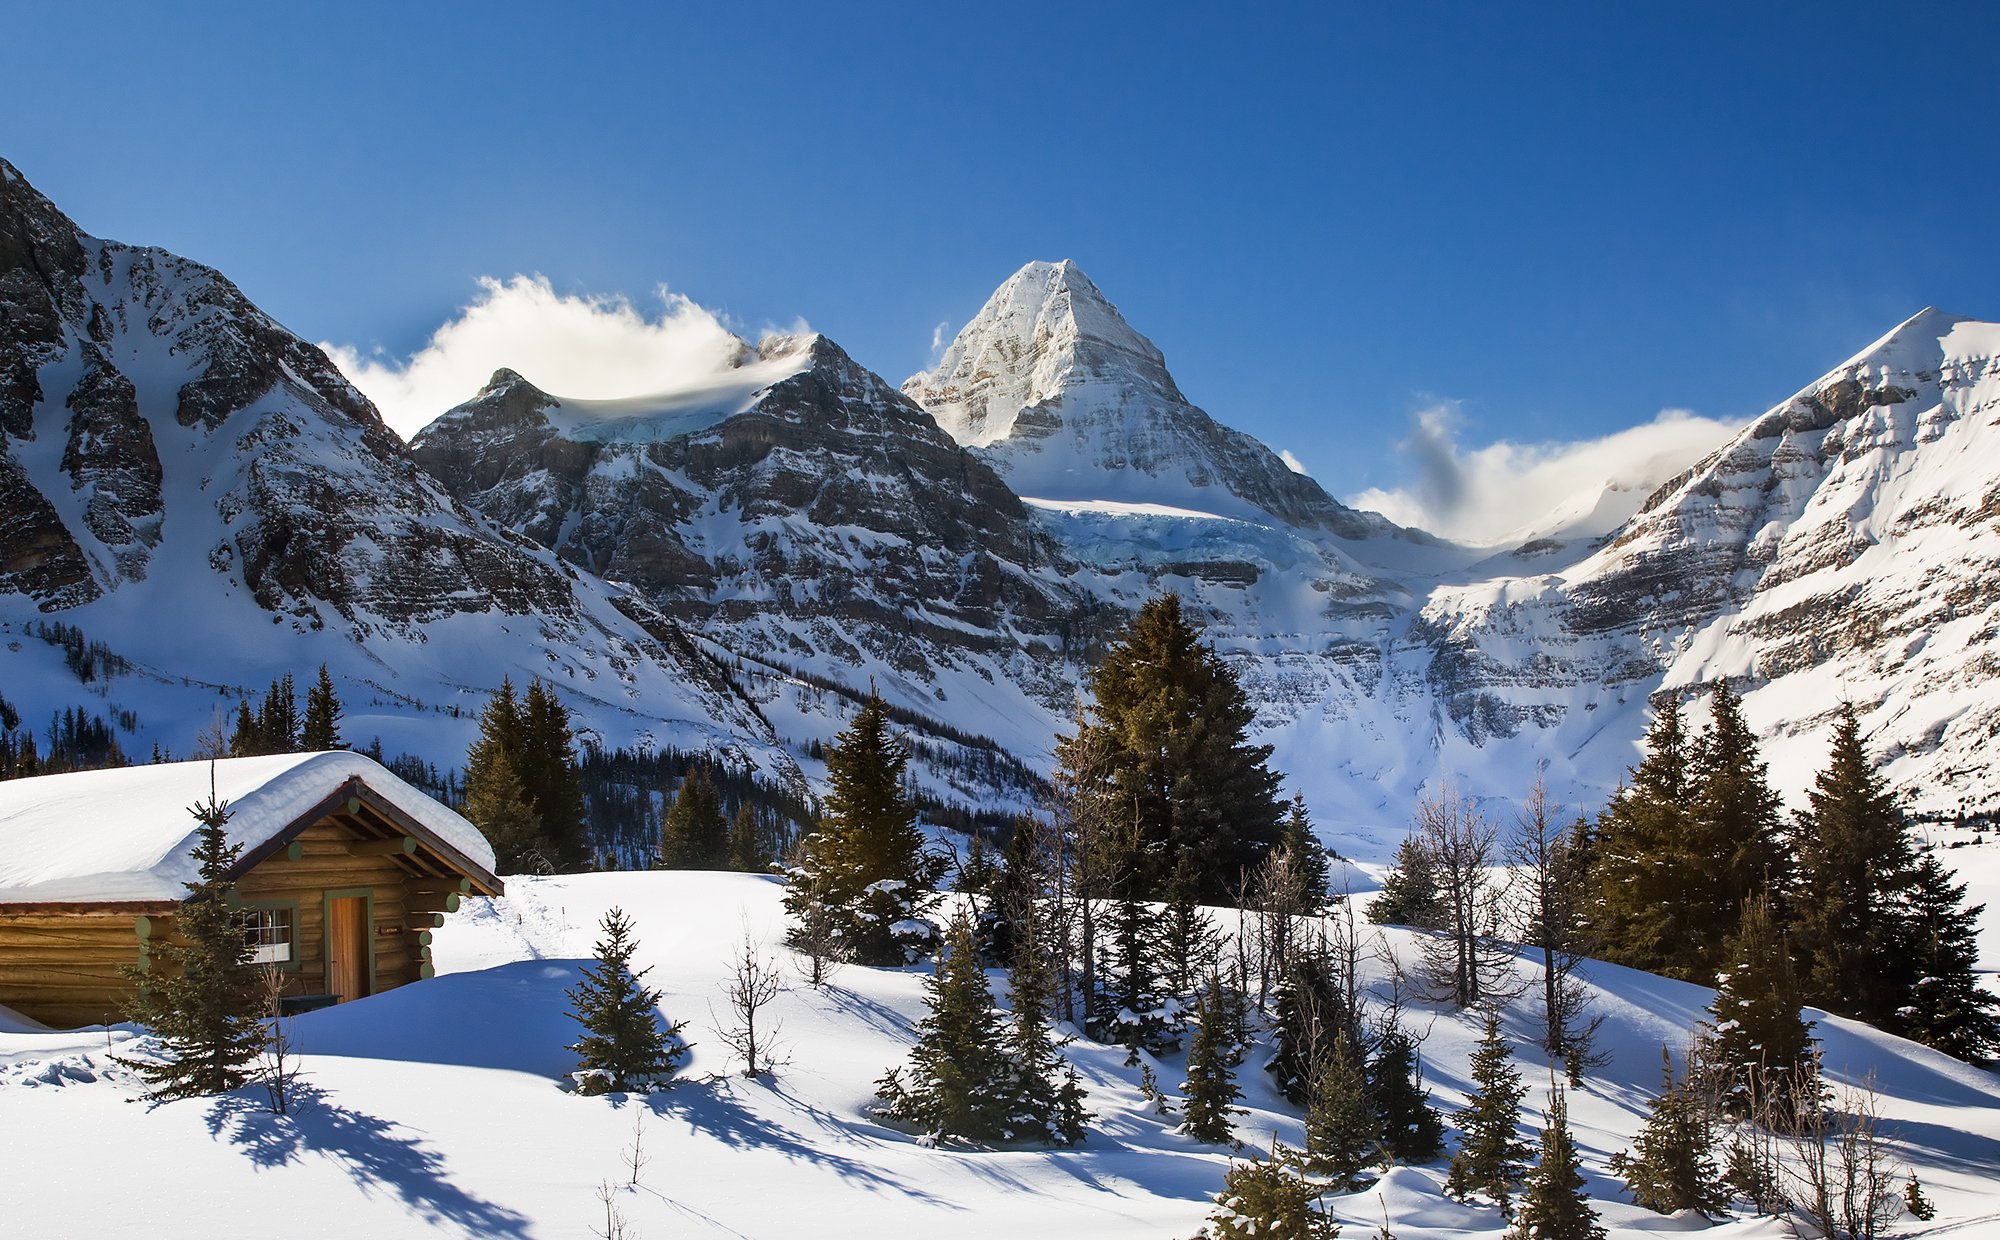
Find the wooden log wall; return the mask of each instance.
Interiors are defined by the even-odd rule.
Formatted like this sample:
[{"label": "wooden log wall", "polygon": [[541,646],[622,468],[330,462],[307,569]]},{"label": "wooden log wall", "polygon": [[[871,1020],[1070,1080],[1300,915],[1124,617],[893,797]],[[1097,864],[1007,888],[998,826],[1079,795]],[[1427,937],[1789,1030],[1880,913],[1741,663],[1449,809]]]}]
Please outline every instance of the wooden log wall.
[{"label": "wooden log wall", "polygon": [[371,934],[375,960],[375,986],[377,993],[431,975],[428,935],[419,936],[416,931],[432,928],[431,917],[411,914],[405,883],[427,881],[409,872],[399,860],[400,850],[355,849],[355,836],[335,822],[321,822],[296,836],[296,847],[277,854],[258,865],[236,885],[244,903],[289,900],[297,903],[294,939],[297,967],[287,993],[316,994],[326,993],[325,959],[326,913],[325,892],[363,888],[371,893]]},{"label": "wooden log wall", "polygon": [[0,916],[0,1003],[53,1027],[71,1027],[124,1019],[135,986],[123,970],[143,966],[147,955],[131,914],[33,913]]}]

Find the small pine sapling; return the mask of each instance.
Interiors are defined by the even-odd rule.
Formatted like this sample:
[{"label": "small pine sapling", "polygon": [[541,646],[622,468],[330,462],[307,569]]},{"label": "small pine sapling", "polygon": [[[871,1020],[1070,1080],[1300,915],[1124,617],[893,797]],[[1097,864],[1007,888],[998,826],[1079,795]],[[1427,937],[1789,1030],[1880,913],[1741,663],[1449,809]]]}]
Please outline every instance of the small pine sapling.
[{"label": "small pine sapling", "polygon": [[1206,1227],[1196,1235],[1196,1240],[1336,1240],[1340,1225],[1326,1212],[1322,1199],[1329,1189],[1306,1174],[1299,1155],[1274,1141],[1268,1158],[1231,1162]]},{"label": "small pine sapling", "polygon": [[660,992],[641,983],[650,969],[634,972],[629,965],[638,944],[632,939],[633,921],[616,906],[605,914],[594,962],[583,967],[580,983],[567,991],[572,1015],[586,1030],[585,1036],[567,1048],[578,1056],[578,1067],[572,1075],[579,1091],[587,1095],[649,1091],[664,1086],[683,1061],[688,1047],[680,1039],[682,1024],[662,1025],[658,1008]]},{"label": "small pine sapling", "polygon": [[1483,1039],[1471,1059],[1470,1069],[1474,1085],[1466,1107],[1454,1117],[1465,1136],[1451,1159],[1446,1192],[1462,1200],[1482,1193],[1506,1211],[1514,1188],[1521,1183],[1529,1148],[1517,1135],[1521,1104],[1526,1092],[1517,1069],[1511,1063],[1511,1049],[1500,1035],[1498,1015],[1488,1012]]},{"label": "small pine sapling", "polygon": [[1713,1161],[1714,1127],[1705,1105],[1687,1080],[1677,1081],[1670,1055],[1662,1047],[1663,1075],[1662,1092],[1649,1103],[1649,1116],[1629,1151],[1621,1151],[1611,1156],[1608,1169],[1624,1179],[1636,1205],[1664,1214],[1690,1208],[1704,1217],[1716,1216],[1727,1206],[1728,1196]]},{"label": "small pine sapling", "polygon": [[1242,1096],[1234,1077],[1239,1055],[1220,977],[1213,973],[1195,1000],[1192,1013],[1194,1030],[1187,1062],[1187,1079],[1182,1086],[1184,1120],[1180,1130],[1197,1141],[1213,1144],[1230,1143],[1234,1138],[1231,1116],[1245,1112],[1233,1105]]},{"label": "small pine sapling", "polygon": [[1525,1188],[1508,1240],[1604,1240],[1606,1233],[1588,1199],[1575,1145],[1568,1126],[1566,1098],[1559,1087],[1552,1087],[1551,1105],[1542,1134],[1538,1161]]}]

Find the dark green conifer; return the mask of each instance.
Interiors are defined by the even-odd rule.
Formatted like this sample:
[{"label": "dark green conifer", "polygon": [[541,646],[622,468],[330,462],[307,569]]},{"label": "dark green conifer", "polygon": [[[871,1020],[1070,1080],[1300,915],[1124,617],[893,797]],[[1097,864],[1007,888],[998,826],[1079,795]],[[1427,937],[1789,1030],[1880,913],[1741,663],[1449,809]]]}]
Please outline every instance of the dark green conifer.
[{"label": "dark green conifer", "polygon": [[308,692],[300,739],[302,751],[319,752],[345,748],[338,728],[343,709],[336,694],[326,665],[321,663],[315,684]]},{"label": "dark green conifer", "polygon": [[1160,918],[1153,907],[1128,897],[1112,902],[1105,916],[1106,951],[1094,974],[1095,993],[1090,996],[1086,1014],[1086,1030],[1093,1039],[1128,1047],[1128,1063],[1137,1063],[1140,1049],[1162,1054],[1178,1046],[1178,1037],[1168,1022],[1166,943]]},{"label": "dark green conifer", "polygon": [[1469,1063],[1473,1086],[1466,1106],[1453,1118],[1463,1134],[1459,1149],[1452,1155],[1446,1188],[1448,1194],[1463,1199],[1482,1193],[1506,1211],[1514,1189],[1521,1183],[1529,1148],[1517,1135],[1521,1104],[1526,1091],[1511,1060],[1511,1049],[1501,1036],[1498,1014],[1488,1013],[1481,1043]]},{"label": "dark green conifer", "polygon": [[961,909],[949,924],[931,977],[926,984],[927,1013],[917,1026],[917,1041],[910,1054],[907,1075],[894,1068],[878,1082],[879,1114],[886,1119],[915,1127],[934,1143],[953,1139],[985,1143],[1008,1138],[1014,1095],[1014,1066],[1005,1052],[999,1018],[975,944],[969,916]]},{"label": "dark green conifer", "polygon": [[1228,1143],[1234,1138],[1232,1116],[1245,1113],[1233,1104],[1242,1096],[1234,1075],[1240,1059],[1220,976],[1212,973],[1197,995],[1191,1012],[1194,1029],[1187,1061],[1187,1080],[1182,1084],[1184,1121],[1180,1130],[1199,1141],[1212,1144]]},{"label": "dark green conifer", "polygon": [[641,983],[651,968],[634,972],[629,965],[638,944],[632,939],[633,922],[616,906],[605,915],[593,963],[583,966],[581,981],[566,992],[571,1004],[570,1015],[585,1028],[585,1035],[567,1048],[579,1057],[574,1079],[585,1094],[644,1092],[664,1086],[685,1058],[686,1048],[680,1041],[681,1024],[662,1026],[658,1007],[660,992]]},{"label": "dark green conifer", "polygon": [[939,866],[925,853],[915,811],[904,786],[909,759],[908,745],[892,733],[884,701],[873,693],[826,754],[830,789],[819,826],[804,840],[801,863],[788,882],[786,907],[793,920],[794,942],[809,899],[819,905],[846,958],[869,965],[903,964],[918,945],[905,941],[906,926],[920,915],[939,876]]},{"label": "dark green conifer", "polygon": [[1360,1053],[1350,1045],[1345,1028],[1337,1031],[1313,1071],[1305,1117],[1305,1165],[1309,1171],[1328,1180],[1335,1191],[1348,1192],[1361,1186],[1363,1169],[1377,1159],[1381,1146],[1379,1121],[1370,1101]]},{"label": "dark green conifer", "polygon": [[698,763],[690,767],[662,822],[661,866],[668,869],[712,870],[725,868],[730,852],[729,828],[724,818],[720,798],[703,765]]},{"label": "dark green conifer", "polygon": [[1330,882],[1330,853],[1314,832],[1303,794],[1295,794],[1286,809],[1282,823],[1279,844],[1295,868],[1304,898],[1300,912],[1309,917],[1325,914],[1332,901]]},{"label": "dark green conifer", "polygon": [[1301,1108],[1309,1104],[1316,1065],[1329,1053],[1337,1037],[1347,1034],[1346,1044],[1351,1052],[1362,1047],[1356,1013],[1349,1012],[1333,963],[1321,940],[1308,939],[1280,978],[1276,993],[1276,1049],[1268,1068],[1280,1093]]},{"label": "dark green conifer", "polygon": [[763,830],[755,808],[746,801],[739,806],[730,826],[728,845],[728,868],[737,872],[762,873],[770,867],[772,858],[765,846]]},{"label": "dark green conifer", "polygon": [[1728,1193],[1721,1181],[1714,1161],[1714,1126],[1702,1101],[1688,1080],[1677,1081],[1670,1056],[1662,1047],[1663,1077],[1661,1092],[1649,1103],[1649,1116],[1629,1151],[1619,1151],[1608,1160],[1610,1170],[1624,1179],[1635,1203],[1663,1215],[1688,1208],[1708,1218],[1727,1207]]},{"label": "dark green conifer", "polygon": [[1509,1236],[1511,1240],[1604,1240],[1606,1233],[1584,1190],[1585,1181],[1580,1171],[1578,1155],[1567,1123],[1566,1099],[1560,1087],[1555,1088],[1542,1135],[1538,1162],[1530,1175]]},{"label": "dark green conifer", "polygon": [[1325,1210],[1322,1199],[1329,1188],[1306,1175],[1299,1154],[1274,1142],[1268,1158],[1232,1161],[1206,1227],[1197,1234],[1196,1240],[1335,1240],[1341,1228]]},{"label": "dark green conifer", "polygon": [[518,760],[523,746],[522,721],[519,703],[510,681],[505,679],[483,710],[479,720],[480,734],[468,754],[464,787],[466,817],[480,828],[494,849],[500,874],[552,869],[555,861]]},{"label": "dark green conifer", "polygon": [[1277,777],[1265,764],[1272,749],[1247,742],[1254,711],[1233,672],[1183,612],[1178,595],[1166,594],[1150,600],[1090,676],[1091,718],[1059,746],[1059,761],[1103,803],[1103,820],[1121,827],[1095,843],[1104,855],[1093,863],[1096,873],[1115,876],[1115,894],[1138,900],[1161,900],[1184,853],[1191,858],[1198,903],[1224,904],[1241,875],[1255,870],[1280,837]]},{"label": "dark green conifer", "polygon": [[1758,895],[1745,904],[1737,934],[1730,941],[1725,973],[1710,1009],[1714,1018],[1703,1053],[1703,1065],[1711,1074],[1724,1111],[1737,1118],[1790,1117],[1798,1106],[1817,1101],[1816,1061],[1809,1023],[1801,1016],[1801,994],[1786,938],[1774,923],[1767,897]]},{"label": "dark green conifer", "polygon": [[1911,970],[1916,976],[1903,1007],[1896,1014],[1892,1027],[1903,1035],[1960,1058],[1977,1063],[2000,1047],[2000,1001],[1978,981],[1978,928],[1985,905],[1965,906],[1966,884],[1957,881],[1928,848],[1918,856],[1905,898],[1905,933],[1910,944]]},{"label": "dark green conifer", "polygon": [[576,870],[590,863],[592,855],[586,824],[586,807],[577,766],[569,712],[552,689],[537,677],[530,682],[519,712],[520,749],[513,755],[529,801],[541,821],[541,832],[553,853],[551,861],[560,870]]},{"label": "dark green conifer", "polygon": [[1085,1106],[1087,1092],[1074,1068],[1058,1048],[1053,1031],[1053,995],[1055,984],[1047,948],[1041,939],[1037,917],[1031,909],[1020,919],[1009,977],[1012,1016],[1006,1046],[1011,1068],[1010,1099],[1005,1118],[1005,1139],[1068,1147],[1082,1141],[1089,1116]]},{"label": "dark green conifer", "polygon": [[1381,1034],[1366,1069],[1369,1098],[1386,1153],[1397,1162],[1424,1164],[1437,1158],[1443,1149],[1443,1120],[1420,1081],[1415,1044],[1400,1028],[1391,1027]]},{"label": "dark green conifer", "polygon": [[1442,929],[1444,918],[1435,864],[1413,833],[1400,844],[1392,868],[1386,876],[1381,889],[1369,906],[1367,916],[1375,924],[1405,926],[1422,929]]},{"label": "dark green conifer", "polygon": [[193,855],[199,874],[175,914],[176,939],[157,946],[149,972],[132,974],[139,985],[131,1016],[158,1036],[168,1058],[164,1062],[132,1061],[156,1100],[227,1092],[248,1082],[263,1045],[261,972],[252,962],[252,948],[232,905],[230,876],[242,847],[228,842],[226,826],[231,814],[212,791],[209,800],[188,810],[199,824]]}]

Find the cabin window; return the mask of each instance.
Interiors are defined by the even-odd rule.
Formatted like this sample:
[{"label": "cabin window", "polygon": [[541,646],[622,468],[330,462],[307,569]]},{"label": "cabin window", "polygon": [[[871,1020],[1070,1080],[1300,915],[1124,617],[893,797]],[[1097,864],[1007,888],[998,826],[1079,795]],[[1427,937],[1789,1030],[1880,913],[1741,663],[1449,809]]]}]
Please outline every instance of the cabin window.
[{"label": "cabin window", "polygon": [[251,961],[255,963],[289,963],[294,960],[293,939],[293,910],[288,907],[246,908],[243,913],[243,925],[252,950]]}]

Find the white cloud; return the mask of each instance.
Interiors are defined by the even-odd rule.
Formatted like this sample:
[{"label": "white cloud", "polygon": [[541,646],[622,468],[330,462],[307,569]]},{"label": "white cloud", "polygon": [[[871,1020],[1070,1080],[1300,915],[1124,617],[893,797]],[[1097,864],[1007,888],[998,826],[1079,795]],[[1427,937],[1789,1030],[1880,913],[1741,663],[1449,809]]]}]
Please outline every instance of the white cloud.
[{"label": "white cloud", "polygon": [[1285,465],[1294,473],[1309,475],[1310,472],[1300,459],[1288,449],[1280,449],[1278,455]]},{"label": "white cloud", "polygon": [[930,354],[931,365],[935,368],[951,339],[949,333],[950,321],[941,321],[935,326],[931,343]]},{"label": "white cloud", "polygon": [[1741,427],[1681,410],[1663,410],[1650,422],[1597,439],[1529,444],[1502,441],[1469,450],[1461,446],[1462,419],[1455,406],[1445,403],[1415,414],[1410,437],[1398,445],[1415,466],[1416,482],[1397,489],[1369,489],[1344,502],[1445,537],[1476,544],[1499,544],[1542,533],[1596,535],[1610,532],[1633,514],[1655,488],[1717,448]]},{"label": "white cloud", "polygon": [[715,313],[661,287],[662,312],[651,318],[622,296],[560,295],[543,276],[517,275],[507,281],[482,277],[479,296],[435,331],[424,347],[406,361],[325,342],[321,346],[350,380],[378,405],[387,423],[406,439],[441,413],[475,395],[498,368],[511,368],[550,394],[587,399],[607,399],[694,387],[729,370],[743,344]]}]

